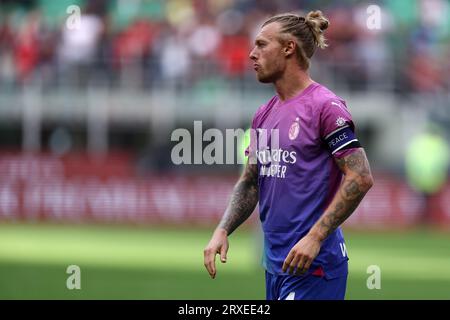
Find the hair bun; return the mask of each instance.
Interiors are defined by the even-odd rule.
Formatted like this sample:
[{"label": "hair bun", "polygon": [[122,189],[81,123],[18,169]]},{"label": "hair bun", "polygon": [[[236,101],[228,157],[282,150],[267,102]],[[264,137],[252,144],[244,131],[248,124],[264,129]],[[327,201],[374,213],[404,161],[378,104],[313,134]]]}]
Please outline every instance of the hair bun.
[{"label": "hair bun", "polygon": [[312,11],[308,13],[305,19],[305,23],[309,26],[312,32],[316,42],[317,46],[321,48],[325,48],[327,45],[325,42],[325,36],[324,38],[323,33],[329,26],[329,21],[323,14],[320,10],[316,10],[318,11]]}]

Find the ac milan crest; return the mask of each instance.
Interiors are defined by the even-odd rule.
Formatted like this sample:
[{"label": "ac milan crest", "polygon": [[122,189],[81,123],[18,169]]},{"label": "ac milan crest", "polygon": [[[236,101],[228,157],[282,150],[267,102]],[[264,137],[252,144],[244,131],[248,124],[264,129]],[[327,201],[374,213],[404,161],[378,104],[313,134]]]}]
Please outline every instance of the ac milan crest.
[{"label": "ac milan crest", "polygon": [[298,135],[300,130],[299,120],[298,116],[295,121],[296,122],[293,122],[289,130],[289,139],[292,140],[296,139]]}]

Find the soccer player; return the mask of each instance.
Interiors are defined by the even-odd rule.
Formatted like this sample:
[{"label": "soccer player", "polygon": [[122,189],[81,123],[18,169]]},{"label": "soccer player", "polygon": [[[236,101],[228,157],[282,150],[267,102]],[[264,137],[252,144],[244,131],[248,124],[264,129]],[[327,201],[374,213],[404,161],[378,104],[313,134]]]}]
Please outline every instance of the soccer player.
[{"label": "soccer player", "polygon": [[[343,235],[340,226],[353,212],[374,183],[366,155],[355,134],[355,127],[344,100],[310,78],[308,71],[310,60],[316,49],[326,47],[324,33],[330,23],[320,11],[312,11],[304,17],[293,14],[285,14],[274,16],[265,22],[255,40],[255,45],[250,54],[258,80],[263,83],[273,83],[277,94],[258,110],[253,118],[252,127],[257,134],[252,135],[249,150],[249,161],[234,189],[227,208],[209,243],[204,250],[204,264],[211,277],[216,277],[215,256],[220,253],[221,262],[225,262],[229,245],[228,236],[251,215],[259,200],[259,209],[264,235],[264,248],[263,265],[266,271],[266,298],[270,300],[283,299],[344,299],[348,272],[348,259]],[[265,133],[267,142],[260,138]]]}]

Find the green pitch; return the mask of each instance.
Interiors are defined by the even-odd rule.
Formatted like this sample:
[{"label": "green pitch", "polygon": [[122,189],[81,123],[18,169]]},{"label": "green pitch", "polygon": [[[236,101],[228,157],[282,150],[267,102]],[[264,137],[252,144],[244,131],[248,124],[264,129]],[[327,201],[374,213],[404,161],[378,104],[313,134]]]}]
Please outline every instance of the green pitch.
[{"label": "green pitch", "polygon": [[[209,239],[212,230],[190,229],[96,226],[80,226],[25,224],[0,224],[0,299],[264,299],[264,274],[259,266],[260,252],[258,234],[249,230],[239,230],[230,237],[230,249],[227,263],[223,265],[219,262],[217,279],[211,281],[203,265],[203,249]],[[345,232],[350,260],[350,274],[347,293],[347,299],[450,299],[450,234],[422,231],[399,233],[365,233]],[[68,290],[66,286],[67,275],[66,270],[69,265],[78,265],[81,269],[81,290]],[[381,270],[381,289],[368,290],[366,283],[369,275],[366,268],[371,265],[378,265]]]}]

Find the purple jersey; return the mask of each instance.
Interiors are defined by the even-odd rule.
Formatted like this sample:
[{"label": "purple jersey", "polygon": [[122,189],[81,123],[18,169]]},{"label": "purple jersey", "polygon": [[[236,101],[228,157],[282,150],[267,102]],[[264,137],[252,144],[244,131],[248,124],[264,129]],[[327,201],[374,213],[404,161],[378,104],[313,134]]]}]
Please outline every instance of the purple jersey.
[{"label": "purple jersey", "polygon": [[[333,157],[342,157],[357,149],[348,147],[352,142],[357,141],[354,135],[354,126],[344,101],[322,85],[314,82],[297,96],[283,102],[275,95],[268,103],[259,108],[253,119],[252,126],[257,135],[252,135],[251,144],[249,148],[250,158],[258,162],[259,208],[264,235],[264,255],[263,264],[267,271],[274,274],[282,274],[282,265],[290,250],[302,237],[306,235],[323,213],[333,198],[341,182],[342,174]],[[342,231],[339,227],[324,241],[319,254],[314,261],[309,272],[323,271],[326,277],[340,276],[345,268],[339,268],[348,260]]]}]

